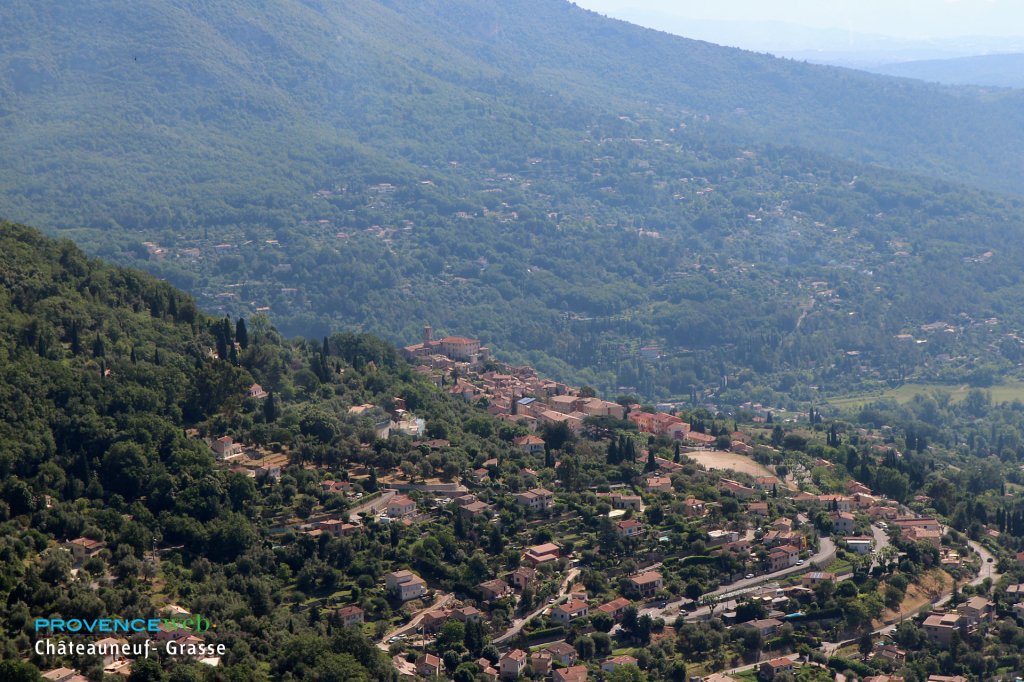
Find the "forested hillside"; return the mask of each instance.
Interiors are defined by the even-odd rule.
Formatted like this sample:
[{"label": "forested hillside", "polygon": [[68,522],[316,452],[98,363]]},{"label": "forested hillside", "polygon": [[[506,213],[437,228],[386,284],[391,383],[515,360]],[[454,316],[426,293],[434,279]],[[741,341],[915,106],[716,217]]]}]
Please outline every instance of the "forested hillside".
[{"label": "forested hillside", "polygon": [[[33,618],[162,617],[167,603],[184,603],[220,627],[215,640],[227,645],[222,679],[386,680],[393,676],[388,658],[355,629],[338,629],[329,617],[335,578],[348,571],[373,585],[386,566],[407,562],[417,534],[379,526],[353,540],[338,540],[322,557],[311,537],[297,542],[295,531],[313,512],[343,514],[350,504],[325,495],[319,479],[332,473],[341,481],[360,467],[393,466],[401,456],[415,467],[428,459],[404,437],[392,438],[371,450],[360,444],[373,440],[373,414],[349,416],[348,407],[369,402],[391,406],[397,395],[452,445],[425,466],[458,471],[510,448],[491,431],[469,432],[480,412],[450,399],[413,372],[391,347],[369,336],[337,335],[312,344],[285,342],[260,319],[225,323],[198,312],[191,298],[143,273],[118,269],[87,258],[72,243],[52,241],[27,228],[3,222],[0,226],[0,617],[0,659],[12,661],[26,654],[31,644]],[[225,434],[284,460],[283,474],[252,476],[218,461],[203,438]],[[67,542],[80,536],[103,543],[104,552],[73,568]],[[135,679],[162,680],[159,660],[138,660]],[[185,660],[173,679],[200,679],[207,667]],[[75,666],[94,677],[103,668],[96,657],[75,657]],[[376,490],[372,474],[352,482],[369,496]],[[259,400],[245,397],[254,379],[270,394]],[[58,658],[36,656],[32,662],[41,668],[55,667]],[[381,599],[374,612],[390,616],[390,607]],[[452,549],[451,562],[464,561],[463,550]],[[302,462],[316,463],[320,469],[303,469]]]},{"label": "forested hillside", "polygon": [[881,65],[870,69],[877,73],[951,85],[965,84],[1011,88],[1024,88],[1024,54],[1016,53],[1008,53],[944,59],[918,60]]},{"label": "forested hillside", "polygon": [[0,214],[68,232],[91,252],[143,267],[196,294],[206,308],[242,316],[262,309],[282,331],[317,338],[333,327],[370,331],[396,341],[413,341],[422,324],[480,337],[502,355],[610,392],[620,388],[652,397],[695,397],[726,383],[736,396],[772,399],[796,386],[843,387],[915,379],[985,380],[1018,362],[1019,312],[1007,304],[1018,288],[1020,202],[962,188],[960,182],[1016,193],[1021,146],[1019,93],[955,90],[773,59],[639,29],[554,0],[525,3],[359,2],[340,4],[291,2],[268,9],[248,3],[9,3],[0,10]]}]

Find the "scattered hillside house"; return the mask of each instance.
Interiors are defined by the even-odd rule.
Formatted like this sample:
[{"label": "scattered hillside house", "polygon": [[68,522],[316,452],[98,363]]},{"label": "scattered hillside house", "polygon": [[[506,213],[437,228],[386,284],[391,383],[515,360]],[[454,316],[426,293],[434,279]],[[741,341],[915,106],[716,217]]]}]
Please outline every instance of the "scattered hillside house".
[{"label": "scattered hillside house", "polygon": [[706,515],[708,511],[706,502],[695,498],[690,498],[684,501],[683,506],[684,515],[688,517],[702,517]]},{"label": "scattered hillside house", "polygon": [[848,512],[830,512],[829,517],[832,522],[833,531],[840,533],[847,534],[853,533],[856,529],[856,517],[852,514]]},{"label": "scattered hillside house", "polygon": [[958,613],[967,620],[972,625],[984,622],[991,622],[995,614],[995,604],[983,596],[973,596],[957,607]]},{"label": "scattered hillside house", "polygon": [[751,502],[746,505],[746,509],[748,513],[759,516],[767,516],[769,513],[769,506],[767,502]]},{"label": "scattered hillside house", "polygon": [[530,669],[532,674],[536,676],[547,676],[551,668],[552,659],[552,655],[546,651],[536,651],[530,654]]},{"label": "scattered hillside house", "polygon": [[545,447],[545,441],[539,437],[531,434],[516,438],[513,443],[522,451],[531,454],[543,452]]},{"label": "scattered hillside house", "polygon": [[520,567],[508,574],[508,583],[517,590],[521,590],[529,586],[535,582],[537,573],[536,570],[528,567]]},{"label": "scattered hillside house", "polygon": [[478,500],[459,507],[459,512],[464,518],[471,519],[485,514],[491,510],[491,505]]},{"label": "scattered hillside house", "polygon": [[471,483],[478,485],[485,485],[490,479],[490,472],[485,468],[481,467],[472,471],[468,477]]},{"label": "scattered hillside house", "polygon": [[389,517],[394,518],[402,518],[414,514],[416,510],[416,502],[408,496],[402,495],[396,495],[389,500],[387,506],[387,512]]},{"label": "scattered hillside house", "polygon": [[734,440],[730,442],[729,450],[735,453],[748,455],[754,453],[754,447],[745,442]]},{"label": "scattered hillside house", "polygon": [[601,665],[601,670],[608,673],[614,672],[619,667],[627,665],[637,665],[637,659],[629,655],[621,655],[606,659]]},{"label": "scattered hillside house", "polygon": [[921,527],[911,527],[901,529],[900,537],[908,542],[916,543],[917,542],[925,542],[938,548],[941,543],[941,532],[937,530],[933,530]]},{"label": "scattered hillside house", "polygon": [[873,495],[872,490],[867,486],[855,480],[851,479],[846,482],[846,490],[848,494],[853,495],[861,494],[868,495]]},{"label": "scattered hillside house", "polygon": [[663,577],[658,571],[648,571],[630,578],[630,584],[638,591],[641,596],[646,597],[652,596],[663,587]]},{"label": "scattered hillside house", "polygon": [[343,627],[350,627],[364,622],[364,611],[358,606],[351,605],[340,608],[336,613]]},{"label": "scattered hillside house", "polygon": [[708,545],[711,547],[715,547],[724,545],[728,543],[736,542],[739,538],[738,532],[724,529],[713,529],[708,532]]},{"label": "scattered hillside house", "polygon": [[628,520],[620,521],[616,523],[616,533],[621,538],[632,538],[640,536],[643,531],[643,527],[642,523],[634,519],[630,519]]},{"label": "scattered hillside house", "polygon": [[751,542],[745,539],[741,539],[734,542],[730,542],[722,545],[722,551],[731,552],[743,556],[748,555],[750,552],[752,547]]},{"label": "scattered hillside house", "polygon": [[241,453],[242,449],[241,444],[235,443],[230,436],[225,435],[216,439],[211,443],[211,447],[218,459],[222,460],[232,457]]},{"label": "scattered hillside house", "polygon": [[167,605],[160,609],[160,614],[173,619],[183,619],[191,617],[191,611],[173,603]]},{"label": "scattered hillside house", "polygon": [[868,537],[843,537],[843,542],[847,549],[857,554],[865,555],[870,553],[872,549],[873,539]]},{"label": "scattered hillside house", "polygon": [[612,507],[615,509],[631,509],[635,511],[642,511],[642,498],[638,495],[630,495],[612,494],[611,499]]},{"label": "scattered hillside house", "polygon": [[472,606],[464,606],[452,611],[452,616],[457,620],[464,623],[475,622],[479,622],[482,618],[482,612],[478,609]]},{"label": "scattered hillside house", "polygon": [[766,619],[759,619],[750,621],[744,624],[755,629],[765,638],[775,635],[780,627],[782,626],[782,622],[774,618],[768,618]]},{"label": "scattered hillside house", "polygon": [[948,613],[936,613],[934,612],[926,618],[923,624],[923,628],[928,639],[933,642],[947,647],[952,639],[953,631],[959,631],[965,628],[967,624],[965,619],[959,614],[954,612]]},{"label": "scattered hillside house", "polygon": [[695,431],[689,431],[681,436],[682,439],[698,446],[705,447],[710,446],[715,443],[717,439],[711,435]]},{"label": "scattered hillside house", "polygon": [[794,525],[793,520],[787,517],[780,517],[771,523],[772,528],[781,531],[789,531],[793,529]]},{"label": "scattered hillside house", "polygon": [[512,592],[511,588],[506,581],[498,579],[493,579],[479,584],[478,587],[482,594],[482,599],[486,602],[492,602],[502,598]]},{"label": "scattered hillside house", "polygon": [[362,416],[366,413],[372,410],[376,407],[374,404],[367,403],[356,406],[351,406],[347,411],[348,416]]},{"label": "scattered hillside house", "polygon": [[586,665],[578,665],[567,668],[555,669],[552,673],[552,682],[585,682],[588,678],[588,671]]},{"label": "scattered hillside house", "polygon": [[556,561],[559,557],[559,547],[552,543],[547,543],[527,548],[524,552],[522,559],[534,567],[538,565],[552,561]]},{"label": "scattered hillside house", "polygon": [[774,476],[762,476],[755,479],[755,487],[762,491],[771,492],[773,488],[777,487],[781,484],[778,478]]},{"label": "scattered hillside house", "polygon": [[320,484],[321,491],[330,494],[346,494],[352,492],[352,484],[347,481],[324,480]]},{"label": "scattered hillside house", "polygon": [[940,531],[942,527],[937,520],[931,517],[900,517],[892,520],[890,524],[900,529],[912,527],[919,527],[927,530]]},{"label": "scattered hillside house", "polygon": [[328,519],[319,522],[318,527],[320,530],[335,537],[342,537],[354,535],[360,526],[338,519]]},{"label": "scattered hillside house", "polygon": [[650,476],[645,481],[645,488],[650,492],[672,493],[673,489],[672,482],[670,478],[666,476]]},{"label": "scattered hillside house", "polygon": [[517,679],[525,669],[527,661],[527,653],[519,649],[513,649],[502,656],[499,661],[499,671],[502,679]]},{"label": "scattered hillside house", "polygon": [[443,666],[443,662],[439,657],[429,654],[423,654],[416,658],[415,665],[418,674],[424,677],[438,677],[442,674]]},{"label": "scattered hillside house", "polygon": [[770,571],[774,572],[795,566],[799,556],[799,550],[795,547],[791,545],[783,545],[772,550],[769,554],[769,561]]},{"label": "scattered hillside house", "polygon": [[574,666],[578,659],[578,654],[573,646],[564,641],[558,641],[544,648],[544,650],[551,655],[552,661],[564,667]]},{"label": "scattered hillside house", "polygon": [[422,597],[426,592],[426,582],[420,577],[407,569],[386,574],[386,589],[391,592],[395,593],[402,602]]},{"label": "scattered hillside house", "polygon": [[55,682],[89,682],[88,678],[82,675],[75,669],[60,667],[61,668],[52,669],[42,674],[42,679]]},{"label": "scattered hillside house", "polygon": [[420,626],[425,633],[435,633],[441,630],[443,626],[452,616],[452,612],[447,609],[436,609],[428,612],[424,614],[420,622]]},{"label": "scattered hillside house", "polygon": [[794,668],[794,662],[790,659],[785,657],[781,657],[762,662],[759,668],[760,676],[769,680],[773,680],[778,674],[792,672]]},{"label": "scattered hillside house", "polygon": [[1015,603],[1020,601],[1024,596],[1024,583],[1007,586],[1006,595],[1008,600]]},{"label": "scattered hillside house", "polygon": [[628,599],[620,597],[597,607],[597,611],[605,613],[613,617],[614,621],[620,621],[626,609],[631,603]]},{"label": "scattered hillside house", "polygon": [[249,398],[254,399],[262,399],[267,397],[267,393],[260,384],[255,383],[250,386],[247,394]]},{"label": "scattered hillside house", "polygon": [[97,649],[107,652],[102,654],[101,659],[103,667],[111,666],[116,662],[123,659],[124,657],[117,648],[127,644],[127,640],[111,637],[106,637],[96,641]]},{"label": "scattered hillside house", "polygon": [[933,675],[929,675],[927,682],[969,682],[968,678],[961,676],[955,676]]},{"label": "scattered hillside house", "polygon": [[516,495],[516,504],[520,506],[533,510],[546,510],[552,506],[554,494],[549,490],[542,488],[534,488]]},{"label": "scattered hillside house", "polygon": [[906,652],[894,645],[890,644],[884,644],[880,643],[875,645],[872,651],[872,657],[885,659],[891,661],[897,665],[902,665],[906,659]]},{"label": "scattered hillside house", "polygon": [[829,572],[813,571],[804,575],[801,581],[803,586],[812,588],[824,582],[836,583],[837,577],[835,573]]},{"label": "scattered hillside house", "polygon": [[586,617],[589,613],[589,604],[581,600],[571,600],[567,603],[558,605],[551,610],[551,619],[561,624],[567,624],[579,618]]},{"label": "scattered hillside house", "polygon": [[757,491],[753,488],[742,484],[734,480],[723,478],[719,480],[719,487],[723,492],[727,492],[732,494],[739,499],[747,499],[757,494]]},{"label": "scattered hillside house", "polygon": [[480,670],[479,674],[481,678],[487,682],[497,682],[499,678],[499,671],[492,665],[488,659],[484,658],[480,658],[476,662]]},{"label": "scattered hillside house", "polygon": [[849,496],[831,495],[820,495],[818,498],[820,507],[828,510],[842,512],[851,512],[856,505],[855,499]]},{"label": "scattered hillside house", "polygon": [[63,546],[71,552],[74,562],[78,563],[82,562],[99,554],[99,552],[106,548],[105,542],[85,537],[79,537],[65,543]]}]

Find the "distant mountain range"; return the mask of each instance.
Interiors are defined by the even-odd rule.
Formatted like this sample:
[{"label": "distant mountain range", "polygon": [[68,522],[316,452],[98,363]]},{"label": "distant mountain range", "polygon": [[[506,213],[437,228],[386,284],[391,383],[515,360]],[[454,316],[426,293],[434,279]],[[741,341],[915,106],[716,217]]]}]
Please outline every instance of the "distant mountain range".
[{"label": "distant mountain range", "polygon": [[[147,268],[194,293],[213,311],[268,314],[284,331],[316,337],[339,327],[369,330],[403,342],[417,337],[422,324],[482,338],[508,357],[607,392],[635,390],[648,396],[697,397],[703,390],[833,391],[850,382],[899,380],[907,376],[964,379],[1012,365],[1017,352],[1013,331],[1024,316],[1009,304],[1020,284],[1024,135],[1024,93],[940,86],[775,58],[680,38],[602,17],[559,0],[355,0],[342,4],[294,0],[269,7],[246,0],[211,5],[181,2],[93,0],[70,4],[7,3],[0,8],[0,202],[5,216],[68,233],[94,253]],[[948,323],[948,335],[912,340],[921,325]],[[991,346],[1005,349],[994,359],[980,353]]]},{"label": "distant mountain range", "polygon": [[917,79],[925,81],[955,85],[971,85],[1013,88],[1024,88],[1024,52],[1011,54],[994,54],[945,59],[938,59],[911,61],[887,64],[869,69],[876,73]]}]

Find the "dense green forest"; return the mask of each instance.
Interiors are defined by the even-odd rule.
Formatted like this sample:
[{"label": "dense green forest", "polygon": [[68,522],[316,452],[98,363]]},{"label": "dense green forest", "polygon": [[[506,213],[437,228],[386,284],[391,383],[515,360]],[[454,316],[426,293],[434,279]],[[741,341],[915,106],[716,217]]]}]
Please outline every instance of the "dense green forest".
[{"label": "dense green forest", "polygon": [[609,393],[634,391],[651,398],[799,401],[858,387],[915,380],[988,382],[1020,362],[1018,309],[1020,200],[964,189],[960,182],[1016,193],[1021,140],[1019,93],[944,88],[769,58],[632,27],[554,0],[533,0],[527,9],[495,3],[366,2],[337,5],[291,2],[271,10],[250,4],[144,3],[7,4],[0,11],[0,132],[7,153],[0,165],[0,214],[63,230],[95,255],[142,267],[197,296],[205,309],[240,316],[262,309],[282,332],[318,338],[331,329],[373,332],[393,341],[414,341],[422,324],[480,337],[504,357]]},{"label": "dense green forest", "polygon": [[870,69],[877,73],[951,85],[968,84],[1009,88],[1024,88],[1024,54],[1016,53],[1008,53],[941,59],[918,60],[881,65]]},{"label": "dense green forest", "polygon": [[[0,658],[13,661],[29,649],[33,617],[153,617],[166,602],[181,601],[221,626],[220,638],[230,652],[218,679],[387,680],[393,675],[389,659],[356,630],[336,628],[323,597],[340,574],[373,586],[386,568],[407,561],[419,533],[380,526],[356,538],[318,545],[290,530],[271,541],[270,528],[302,520],[326,500],[319,477],[341,466],[393,466],[399,459],[458,471],[510,449],[493,431],[473,426],[480,413],[463,402],[449,399],[399,359],[394,348],[372,337],[340,334],[312,344],[286,342],[259,318],[230,325],[199,312],[189,297],[143,273],[119,269],[89,259],[69,241],[53,241],[26,227],[3,223],[0,230],[0,570]],[[373,439],[373,424],[348,416],[347,407],[373,401],[386,406],[398,395],[428,423],[432,434],[448,438],[452,447],[429,456],[411,447],[409,438],[393,438],[373,451],[360,445]],[[212,450],[198,436],[226,433],[246,442],[295,453],[280,479],[252,478],[216,465]],[[70,556],[56,544],[81,536],[103,541],[108,551],[81,567],[88,580],[72,578]],[[141,660],[132,679],[163,680],[158,660]],[[212,668],[185,662],[172,680],[201,679]],[[262,403],[244,397],[254,379],[271,391]],[[95,659],[82,656],[73,662],[90,675],[103,668]],[[465,560],[465,548],[448,547],[455,565]],[[387,602],[375,596],[374,613],[391,613]],[[347,504],[335,499],[328,511],[343,513]],[[319,472],[302,468],[302,461],[326,466]],[[44,669],[57,661],[36,657],[34,663]],[[360,487],[371,495],[374,485],[365,479]],[[231,347],[222,361],[214,351]]]}]

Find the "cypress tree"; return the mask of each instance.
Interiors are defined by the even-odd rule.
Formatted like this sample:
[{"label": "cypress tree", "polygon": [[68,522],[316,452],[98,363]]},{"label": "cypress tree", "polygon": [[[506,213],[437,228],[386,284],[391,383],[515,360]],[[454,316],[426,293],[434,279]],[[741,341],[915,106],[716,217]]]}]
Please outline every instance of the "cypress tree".
[{"label": "cypress tree", "polygon": [[245,350],[248,346],[249,341],[247,327],[244,318],[241,317],[236,321],[235,334],[236,339],[241,349]]},{"label": "cypress tree", "polygon": [[70,328],[70,349],[73,355],[79,355],[82,350],[78,325],[77,321],[73,321]]},{"label": "cypress tree", "polygon": [[265,421],[270,424],[277,419],[277,410],[276,399],[273,392],[269,392],[264,402],[263,409]]}]

